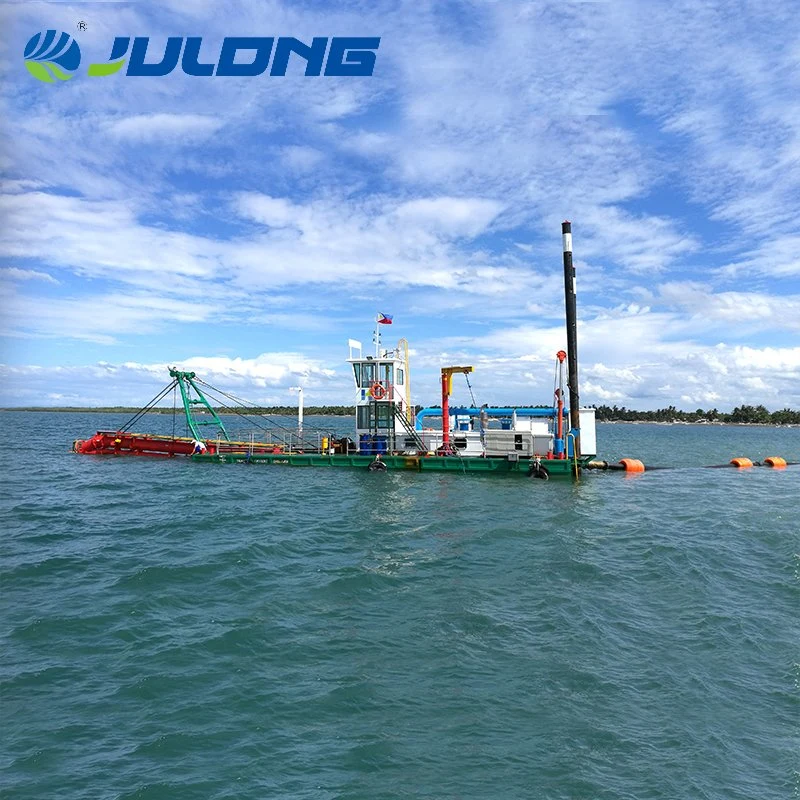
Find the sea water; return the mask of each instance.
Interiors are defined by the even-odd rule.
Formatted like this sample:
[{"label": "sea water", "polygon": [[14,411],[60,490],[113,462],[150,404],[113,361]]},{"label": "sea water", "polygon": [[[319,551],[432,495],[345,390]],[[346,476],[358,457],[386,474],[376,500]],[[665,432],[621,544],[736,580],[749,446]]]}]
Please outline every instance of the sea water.
[{"label": "sea water", "polygon": [[[587,473],[580,482],[459,474],[384,473],[239,464],[194,464],[187,460],[79,456],[70,452],[71,441],[123,423],[119,415],[9,412],[0,414],[4,520],[0,540],[2,740],[0,790],[14,800],[253,798],[547,798],[784,799],[798,792],[798,579],[800,467],[702,470],[736,456],[800,458],[800,429],[724,426],[598,425],[599,456],[612,461],[627,456],[674,469],[635,475]],[[351,421],[310,419],[306,423],[345,431]]]}]

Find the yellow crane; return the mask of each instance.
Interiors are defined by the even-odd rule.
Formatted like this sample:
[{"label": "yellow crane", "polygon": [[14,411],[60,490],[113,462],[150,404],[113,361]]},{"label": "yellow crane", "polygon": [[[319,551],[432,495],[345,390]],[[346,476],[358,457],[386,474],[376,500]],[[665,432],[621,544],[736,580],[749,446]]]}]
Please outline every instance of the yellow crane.
[{"label": "yellow crane", "polygon": [[449,419],[449,397],[452,392],[452,376],[455,374],[463,374],[467,375],[473,371],[473,366],[451,366],[441,368],[442,402],[442,451],[447,452],[451,450],[450,442]]}]

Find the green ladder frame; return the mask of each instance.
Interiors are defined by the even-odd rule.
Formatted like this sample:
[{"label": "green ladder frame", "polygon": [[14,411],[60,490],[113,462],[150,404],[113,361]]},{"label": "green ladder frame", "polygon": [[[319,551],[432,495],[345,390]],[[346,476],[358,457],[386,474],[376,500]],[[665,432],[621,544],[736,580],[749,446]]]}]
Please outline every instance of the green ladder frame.
[{"label": "green ladder frame", "polygon": [[[194,438],[198,440],[204,439],[200,432],[200,426],[213,425],[217,426],[224,440],[231,441],[223,423],[202,392],[195,382],[196,374],[192,372],[185,372],[170,368],[169,373],[175,380],[180,390],[187,424]],[[212,420],[196,420],[193,411],[193,406],[202,405],[212,416]],[[190,398],[190,389],[196,393],[197,399]]]}]

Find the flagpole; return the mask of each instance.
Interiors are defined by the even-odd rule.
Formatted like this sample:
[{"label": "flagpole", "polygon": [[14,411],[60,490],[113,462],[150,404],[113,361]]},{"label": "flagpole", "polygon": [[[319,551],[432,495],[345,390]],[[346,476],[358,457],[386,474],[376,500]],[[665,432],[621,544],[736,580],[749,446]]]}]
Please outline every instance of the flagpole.
[{"label": "flagpole", "polygon": [[377,314],[375,320],[376,327],[375,328],[375,355],[376,359],[380,357],[380,314]]},{"label": "flagpole", "polygon": [[289,390],[293,392],[296,391],[298,394],[298,431],[300,436],[302,437],[303,427],[303,415],[304,411],[303,394],[303,389],[300,385],[296,387],[289,387]]}]

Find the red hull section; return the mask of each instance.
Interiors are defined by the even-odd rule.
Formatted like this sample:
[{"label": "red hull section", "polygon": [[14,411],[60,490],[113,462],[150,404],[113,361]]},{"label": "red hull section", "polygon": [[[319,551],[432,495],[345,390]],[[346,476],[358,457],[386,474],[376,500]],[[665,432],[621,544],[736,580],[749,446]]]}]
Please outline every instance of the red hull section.
[{"label": "red hull section", "polygon": [[[150,456],[172,457],[177,455],[188,456],[195,452],[196,441],[188,438],[121,432],[99,431],[88,440],[76,440],[73,444],[73,451],[82,454]],[[283,451],[282,447],[261,443],[217,441],[207,440],[205,454],[216,454],[219,444],[219,451],[223,453],[279,453]]]},{"label": "red hull section", "polygon": [[[75,441],[73,445],[74,452],[85,454],[129,455],[171,456],[180,455],[191,455],[196,447],[191,439],[166,437],[146,434],[138,434],[100,431],[89,439]],[[207,445],[209,452],[215,452],[215,445]]]}]

